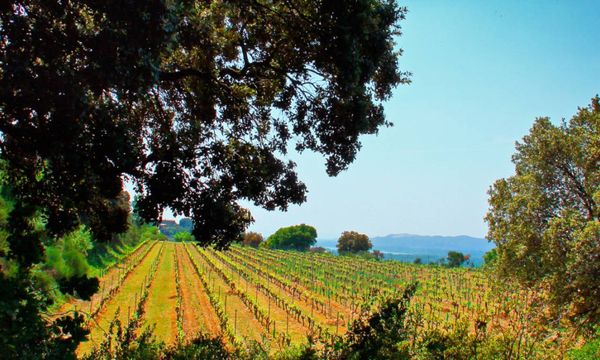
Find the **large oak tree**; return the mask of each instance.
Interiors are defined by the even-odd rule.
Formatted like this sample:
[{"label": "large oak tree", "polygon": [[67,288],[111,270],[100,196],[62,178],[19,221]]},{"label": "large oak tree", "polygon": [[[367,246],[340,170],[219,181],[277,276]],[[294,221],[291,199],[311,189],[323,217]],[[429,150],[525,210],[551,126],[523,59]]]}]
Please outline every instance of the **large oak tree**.
[{"label": "large oak tree", "polygon": [[[336,175],[354,161],[362,134],[373,134],[387,124],[382,105],[396,85],[409,82],[408,75],[397,68],[400,51],[393,42],[406,11],[391,0],[244,0],[240,1],[134,0],[9,0],[0,2],[0,158],[14,204],[8,220],[8,249],[2,255],[20,263],[21,275],[15,280],[1,277],[3,289],[18,289],[2,299],[3,351],[42,352],[46,342],[31,324],[39,324],[26,270],[43,258],[43,244],[85,223],[100,242],[126,229],[129,204],[123,190],[124,180],[132,181],[139,195],[136,208],[144,221],[157,222],[167,206],[176,214],[193,217],[195,240],[223,247],[245,230],[253,217],[237,203],[243,199],[270,210],[304,202],[307,190],[286,155],[290,149],[315,151],[323,154],[328,175]],[[75,340],[56,351],[60,354],[74,347],[82,335],[74,324],[64,323],[60,327]],[[40,216],[46,221],[43,235],[33,226],[31,218]],[[70,338],[54,330],[57,340]]]},{"label": "large oak tree", "polygon": [[[195,239],[222,247],[244,230],[253,218],[237,201],[243,198],[267,209],[286,209],[288,204],[304,202],[307,189],[295,174],[295,164],[285,158],[290,147],[323,153],[329,175],[336,175],[353,161],[360,146],[359,135],[375,133],[386,124],[381,102],[387,99],[395,85],[408,82],[407,74],[398,70],[398,51],[393,40],[399,33],[398,23],[406,13],[391,0],[169,1],[87,1],[3,1],[0,22],[0,147],[15,194],[22,206],[32,206],[44,212],[48,229],[58,236],[82,222],[89,225],[99,241],[125,229],[126,213],[119,200],[125,178],[133,182],[140,196],[136,207],[147,221],[157,221],[167,206],[177,214],[193,217]],[[37,249],[35,238],[18,237],[11,246]]]}]

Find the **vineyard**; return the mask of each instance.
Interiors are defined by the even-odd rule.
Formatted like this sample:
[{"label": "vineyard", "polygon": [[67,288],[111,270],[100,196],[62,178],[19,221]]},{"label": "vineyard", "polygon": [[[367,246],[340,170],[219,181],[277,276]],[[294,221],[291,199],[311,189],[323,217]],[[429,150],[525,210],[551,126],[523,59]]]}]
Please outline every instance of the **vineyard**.
[{"label": "vineyard", "polygon": [[463,324],[473,333],[484,326],[486,331],[511,332],[521,351],[530,351],[534,348],[557,346],[556,337],[548,344],[538,336],[539,329],[530,318],[528,294],[495,283],[485,271],[462,268],[455,269],[407,264],[391,261],[381,262],[321,254],[270,250],[236,246],[227,251],[200,248],[190,243],[146,241],[121,263],[107,269],[100,279],[100,291],[89,301],[71,301],[60,309],[61,314],[75,309],[87,314],[87,325],[91,332],[88,341],[81,344],[78,350],[80,356],[88,353],[106,339],[111,322],[115,319],[135,327],[138,333],[151,327],[156,338],[168,345],[187,342],[200,332],[221,336],[229,349],[241,348],[254,340],[274,351],[305,343],[309,334],[318,342],[327,342],[342,334],[365,306],[372,307],[387,296],[400,296],[409,283],[418,282],[418,289],[411,303],[411,320],[421,329],[446,328]]}]

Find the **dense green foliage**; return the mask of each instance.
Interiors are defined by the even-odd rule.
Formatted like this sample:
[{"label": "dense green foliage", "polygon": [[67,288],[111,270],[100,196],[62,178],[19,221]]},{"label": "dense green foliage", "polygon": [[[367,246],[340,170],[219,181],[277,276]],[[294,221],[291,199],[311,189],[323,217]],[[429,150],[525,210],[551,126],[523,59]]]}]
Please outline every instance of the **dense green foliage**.
[{"label": "dense green foliage", "polygon": [[485,253],[483,259],[484,257],[484,266],[485,266],[489,267],[494,265],[496,263],[498,256],[497,250],[498,249],[494,248],[493,249]]},{"label": "dense green foliage", "polygon": [[[202,2],[144,0],[120,1],[9,1],[2,2],[0,16],[0,124],[2,157],[7,163],[8,173],[24,217],[39,209],[47,219],[49,232],[59,236],[85,223],[98,241],[106,240],[127,227],[127,207],[121,196],[123,176],[133,181],[140,196],[136,204],[140,217],[149,222],[157,221],[166,207],[194,219],[194,234],[198,241],[224,246],[243,232],[253,217],[237,203],[242,198],[270,210],[304,202],[307,187],[296,177],[295,164],[284,157],[290,147],[323,153],[328,174],[335,175],[346,168],[355,158],[360,146],[360,134],[373,134],[387,124],[381,103],[390,97],[393,87],[408,82],[408,74],[397,69],[400,51],[393,42],[406,11],[391,0],[319,1],[301,0]],[[14,242],[29,242],[26,247],[37,247],[37,237],[15,236]]]},{"label": "dense green foliage", "polygon": [[246,246],[251,246],[257,248],[258,248],[263,241],[263,237],[260,233],[252,232],[246,232],[243,237],[242,244]]},{"label": "dense green foliage", "polygon": [[554,316],[582,320],[591,325],[597,324],[600,319],[600,245],[600,158],[600,97],[595,97],[589,107],[581,108],[571,120],[555,127],[547,118],[538,118],[529,132],[517,146],[513,161],[515,165],[515,176],[498,180],[489,191],[490,208],[486,218],[489,225],[488,237],[497,244],[497,269],[503,275],[516,278],[524,285],[537,287],[543,291],[546,301],[553,305]]},{"label": "dense green foliage", "polygon": [[271,235],[267,239],[264,243],[264,246],[273,249],[295,250],[304,251],[308,250],[313,245],[316,243],[317,233],[315,228],[309,225],[301,224],[292,226],[281,228]]},{"label": "dense green foliage", "polygon": [[337,245],[337,249],[340,254],[348,253],[352,253],[367,252],[372,248],[372,244],[370,241],[368,236],[354,231],[344,231],[339,238]]},{"label": "dense green foliage", "polygon": [[468,260],[468,259],[463,253],[455,251],[449,251],[446,258],[447,264],[450,267],[457,267],[461,266],[464,262]]},{"label": "dense green foliage", "polygon": [[181,232],[177,232],[173,237],[174,242],[175,241],[184,242],[189,242],[194,241],[194,237],[193,236],[190,232],[184,231],[179,231]]},{"label": "dense green foliage", "polygon": [[[53,241],[44,246],[44,261],[31,267],[28,272],[23,271],[17,262],[6,255],[11,249],[7,247],[0,256],[0,343],[0,351],[4,358],[35,359],[41,358],[56,359],[65,359],[72,358],[74,350],[87,333],[82,327],[85,319],[80,315],[61,316],[53,322],[48,322],[40,316],[40,311],[44,311],[52,306],[58,306],[64,300],[67,293],[82,298],[88,298],[98,290],[98,280],[94,277],[102,270],[118,261],[135,249],[139,243],[158,236],[158,228],[146,225],[141,227],[131,226],[127,232],[115,237],[112,241],[101,243],[93,241],[91,232],[82,226]],[[1,216],[10,212],[11,201],[7,191],[3,191],[0,197],[0,234],[5,234],[8,224]],[[35,228],[44,235],[44,223],[42,219],[35,218]]]}]

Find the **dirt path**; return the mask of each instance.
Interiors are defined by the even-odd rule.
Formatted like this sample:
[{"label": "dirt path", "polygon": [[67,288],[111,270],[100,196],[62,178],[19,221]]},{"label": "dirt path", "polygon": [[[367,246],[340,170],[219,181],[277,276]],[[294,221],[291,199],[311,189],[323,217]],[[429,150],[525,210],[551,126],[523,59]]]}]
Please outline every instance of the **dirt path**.
[{"label": "dirt path", "polygon": [[193,339],[201,331],[206,333],[213,337],[221,334],[219,319],[212,306],[204,288],[196,273],[186,252],[182,244],[177,244],[177,260],[179,265],[181,293],[182,299],[183,329],[186,341]]},{"label": "dirt path", "polygon": [[106,303],[104,308],[98,315],[95,320],[91,321],[89,326],[90,330],[89,340],[81,343],[77,350],[79,356],[86,354],[95,346],[99,345],[108,331],[110,323],[115,317],[118,310],[118,318],[125,327],[129,318],[128,313],[133,312],[136,301],[140,297],[141,287],[145,278],[148,274],[152,263],[159,253],[160,245],[153,247],[147,255],[137,267],[137,268],[128,275],[115,295]]},{"label": "dirt path", "polygon": [[153,281],[150,287],[148,297],[144,307],[144,313],[142,317],[142,330],[150,326],[154,326],[153,334],[158,341],[163,341],[168,345],[172,345],[176,343],[178,334],[177,325],[177,315],[176,311],[177,301],[177,295],[175,275],[175,244],[171,242],[165,242],[163,252]]}]

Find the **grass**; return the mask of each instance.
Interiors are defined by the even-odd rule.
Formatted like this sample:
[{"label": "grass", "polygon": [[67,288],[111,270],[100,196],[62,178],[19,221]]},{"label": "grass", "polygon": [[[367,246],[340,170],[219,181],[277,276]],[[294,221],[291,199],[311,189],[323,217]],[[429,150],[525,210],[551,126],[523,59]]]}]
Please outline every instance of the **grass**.
[{"label": "grass", "polygon": [[161,259],[158,266],[157,272],[150,288],[150,294],[145,305],[145,311],[143,317],[143,327],[154,326],[154,334],[157,340],[162,341],[169,345],[175,344],[177,340],[177,317],[176,310],[177,294],[175,278],[175,244],[170,242],[166,242]]}]

